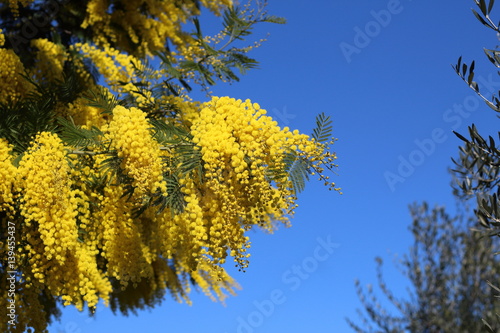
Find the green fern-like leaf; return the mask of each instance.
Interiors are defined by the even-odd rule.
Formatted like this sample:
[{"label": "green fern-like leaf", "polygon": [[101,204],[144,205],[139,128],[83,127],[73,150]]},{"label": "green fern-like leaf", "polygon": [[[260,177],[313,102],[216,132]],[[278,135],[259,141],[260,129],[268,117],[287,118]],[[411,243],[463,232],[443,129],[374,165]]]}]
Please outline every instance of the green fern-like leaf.
[{"label": "green fern-like leaf", "polygon": [[54,109],[57,99],[54,93],[47,90],[43,87],[35,84],[37,90],[29,94],[28,97],[16,103],[0,104],[0,137],[7,139],[10,143],[14,145],[14,151],[19,154],[23,153],[37,134],[44,131],[49,132],[56,132],[56,124],[54,114]]},{"label": "green fern-like leaf", "polygon": [[156,193],[151,204],[154,206],[158,206],[158,213],[163,212],[168,207],[173,215],[183,212],[186,204],[184,197],[184,195],[181,190],[182,186],[179,182],[179,178],[175,175],[166,175],[165,179],[167,191],[167,195],[160,194]]},{"label": "green fern-like leaf", "polygon": [[101,144],[99,139],[103,134],[97,127],[93,127],[89,130],[81,128],[74,124],[75,123],[71,120],[66,119],[59,116],[58,121],[62,128],[61,135],[61,139],[67,144],[74,147],[82,147],[97,146]]},{"label": "green fern-like leaf", "polygon": [[272,15],[267,15],[269,16],[265,16],[262,20],[262,22],[265,22],[279,24],[286,24],[286,20],[285,18]]},{"label": "green fern-like leaf", "polygon": [[224,31],[228,36],[229,34],[231,39],[237,39],[241,40],[243,36],[248,36],[251,32],[252,23],[245,20],[244,15],[240,7],[234,6],[224,12],[223,19],[223,23]]},{"label": "green fern-like leaf", "polygon": [[235,67],[239,70],[241,74],[245,74],[247,70],[256,68],[258,67],[258,63],[256,60],[249,57],[242,53],[232,51],[227,54],[228,61],[230,65]]},{"label": "green fern-like leaf", "polygon": [[202,173],[202,156],[201,151],[194,149],[194,145],[181,145],[175,150],[181,162],[180,167],[181,172],[185,174],[190,172],[196,169],[199,175],[203,174]]},{"label": "green fern-like leaf", "polygon": [[102,87],[96,91],[92,90],[87,94],[82,97],[88,100],[88,106],[96,107],[102,109],[102,113],[108,114],[112,114],[114,109],[119,103],[114,95],[109,95],[106,90]]},{"label": "green fern-like leaf", "polygon": [[177,144],[183,141],[188,141],[190,136],[189,132],[185,129],[179,126],[175,126],[174,124],[167,122],[163,120],[151,119],[150,122],[153,127],[154,132],[153,137],[163,146]]},{"label": "green fern-like leaf", "polygon": [[284,170],[287,174],[288,179],[291,183],[295,193],[301,193],[305,188],[306,181],[310,180],[309,179],[309,174],[311,174],[311,163],[306,159],[299,156],[293,151],[285,154],[283,161],[285,164]]},{"label": "green fern-like leaf", "polygon": [[181,173],[186,174],[191,172],[197,170],[198,175],[202,175],[202,156],[199,150],[195,149],[195,145],[191,140],[192,138],[190,133],[183,128],[161,120],[151,120],[150,122],[153,126],[154,132],[153,136],[163,147],[171,152],[173,156],[172,167],[177,168],[179,167]]},{"label": "green fern-like leaf", "polygon": [[329,116],[326,116],[323,112],[316,117],[316,127],[313,131],[312,137],[317,141],[317,142],[324,143],[331,139],[332,133],[332,125],[331,127],[332,122]]},{"label": "green fern-like leaf", "polygon": [[104,160],[102,162],[100,166],[103,171],[103,175],[107,178],[110,184],[114,183],[118,184],[122,183],[121,180],[126,178],[121,167],[122,163],[122,158],[118,157],[116,151],[110,151],[106,153],[108,157]]},{"label": "green fern-like leaf", "polygon": [[78,75],[75,68],[73,62],[66,61],[64,65],[63,80],[58,80],[56,87],[55,87],[58,95],[58,99],[65,103],[70,103],[74,101],[77,97],[84,89],[84,83]]},{"label": "green fern-like leaf", "polygon": [[288,174],[283,168],[274,166],[267,166],[265,176],[267,181],[277,183],[281,183],[287,180],[288,178]]}]

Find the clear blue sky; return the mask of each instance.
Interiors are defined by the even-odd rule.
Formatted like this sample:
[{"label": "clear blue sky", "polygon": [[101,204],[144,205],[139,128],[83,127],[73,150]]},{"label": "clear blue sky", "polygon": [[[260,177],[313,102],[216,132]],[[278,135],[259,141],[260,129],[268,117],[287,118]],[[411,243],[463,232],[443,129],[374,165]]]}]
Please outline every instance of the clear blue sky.
[{"label": "clear blue sky", "polygon": [[[323,111],[333,118],[339,169],[335,180],[343,190],[343,196],[330,192],[313,179],[299,200],[299,207],[291,229],[282,228],[273,235],[256,232],[249,233],[253,240],[251,263],[246,273],[233,273],[243,288],[236,297],[228,298],[225,307],[211,301],[201,294],[193,293],[194,306],[179,304],[167,297],[161,307],[129,317],[114,316],[108,308],[100,307],[94,320],[70,308],[65,310],[61,322],[53,325],[49,331],[71,333],[98,332],[201,332],[206,333],[351,332],[343,318],[357,318],[355,311],[360,305],[354,287],[354,279],[359,278],[363,285],[376,282],[374,256],[385,258],[386,280],[398,296],[405,296],[406,281],[391,264],[394,256],[404,254],[412,243],[408,205],[426,200],[431,204],[453,206],[448,169],[460,143],[451,130],[467,134],[467,125],[475,122],[481,133],[496,133],[496,117],[455,74],[451,67],[462,54],[467,62],[478,59],[477,70],[492,89],[500,89],[500,79],[485,57],[482,48],[495,46],[498,42],[495,34],[480,24],[472,14],[473,1],[441,0],[327,1],[269,0],[269,11],[288,20],[286,26],[266,24],[255,32],[260,38],[270,31],[269,41],[252,54],[261,62],[260,69],[249,72],[240,82],[231,86],[219,85],[213,90],[217,94],[256,101],[283,125],[309,133],[313,127],[315,115]],[[500,17],[500,6],[493,14],[497,21]],[[359,32],[368,32],[368,39],[363,39]],[[379,11],[389,11],[390,16],[384,15]]]}]

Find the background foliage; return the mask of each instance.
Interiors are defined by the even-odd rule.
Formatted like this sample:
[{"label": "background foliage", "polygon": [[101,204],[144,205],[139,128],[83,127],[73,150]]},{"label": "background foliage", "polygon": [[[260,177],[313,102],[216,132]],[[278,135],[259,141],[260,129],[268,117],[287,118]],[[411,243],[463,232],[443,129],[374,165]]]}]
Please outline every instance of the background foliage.
[{"label": "background foliage", "polygon": [[[401,300],[395,297],[383,280],[381,268],[382,260],[377,258],[379,285],[384,294],[400,314],[396,315],[382,307],[370,288],[366,294],[356,281],[357,292],[366,312],[366,316],[359,311],[364,324],[364,329],[348,319],[349,326],[358,332],[373,332],[373,325],[385,332],[477,332],[481,331],[496,332],[500,329],[498,318],[498,259],[497,254],[499,230],[498,212],[499,208],[499,151],[494,137],[483,138],[474,124],[469,127],[469,138],[460,133],[454,132],[466,144],[460,148],[458,159],[452,159],[453,192],[461,209],[455,217],[450,217],[443,208],[436,207],[430,211],[426,203],[410,208],[413,221],[411,229],[415,242],[408,255],[402,260],[403,272],[412,285],[408,299]],[[494,94],[491,98],[484,96],[475,80],[475,61],[468,65],[459,57],[457,64],[453,66],[456,72],[483,100],[493,111],[500,112],[499,94]],[[500,34],[499,26],[490,15],[494,7],[494,1],[474,0],[478,8],[472,10],[476,18],[485,26]],[[489,61],[498,68],[500,64],[499,52],[496,48],[484,50]],[[473,205],[473,213],[466,208]]]}]

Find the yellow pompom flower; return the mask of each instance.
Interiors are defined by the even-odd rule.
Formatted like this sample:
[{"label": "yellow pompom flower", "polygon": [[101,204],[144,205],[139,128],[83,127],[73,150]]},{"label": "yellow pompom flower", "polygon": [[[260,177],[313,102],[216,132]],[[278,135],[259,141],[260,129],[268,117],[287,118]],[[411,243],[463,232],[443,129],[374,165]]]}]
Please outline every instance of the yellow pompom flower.
[{"label": "yellow pompom flower", "polygon": [[20,75],[25,73],[25,69],[18,56],[14,52],[13,50],[9,49],[0,48],[0,103],[6,103],[18,101],[28,93],[31,88],[27,80]]},{"label": "yellow pompom flower", "polygon": [[5,36],[2,29],[0,29],[0,47],[3,47],[5,42]]},{"label": "yellow pompom flower", "polygon": [[134,107],[128,109],[122,106],[116,106],[113,112],[113,118],[107,129],[108,136],[111,141],[112,146],[118,151],[118,157],[123,159],[122,166],[128,176],[133,179],[133,185],[135,189],[134,196],[141,201],[143,196],[149,194],[159,191],[166,194],[166,185],[163,179],[163,165],[160,153],[160,147],[157,141],[152,138],[149,128],[151,126],[146,118],[146,114],[139,109]]},{"label": "yellow pompom flower", "polygon": [[102,110],[96,107],[88,105],[89,101],[84,98],[80,97],[73,101],[63,108],[62,112],[71,117],[73,121],[76,125],[82,126],[82,128],[89,129],[93,127],[100,128],[107,124],[107,115],[102,114]]},{"label": "yellow pompom flower", "polygon": [[109,46],[98,47],[87,43],[76,43],[69,48],[82,54],[86,58],[91,59],[99,71],[105,79],[107,84],[113,89],[120,91],[124,89],[120,83],[121,82],[130,82],[134,76],[134,66],[141,66],[140,60],[133,56],[129,55]]},{"label": "yellow pompom flower", "polygon": [[14,203],[14,196],[13,192],[15,184],[17,169],[12,163],[11,146],[5,139],[0,139],[0,210],[12,208],[12,204]]},{"label": "yellow pompom flower", "polygon": [[10,8],[15,17],[19,16],[19,4],[21,4],[23,6],[27,6],[35,0],[4,0],[1,2],[8,3]]},{"label": "yellow pompom flower", "polygon": [[35,39],[31,41],[31,46],[35,47],[38,51],[36,55],[36,67],[34,71],[35,76],[41,81],[46,80],[53,81],[57,79],[61,80],[63,76],[62,77],[64,63],[67,58],[67,54],[61,45],[58,45],[46,39]]},{"label": "yellow pompom flower", "polygon": [[21,213],[25,218],[27,225],[37,224],[41,239],[46,248],[45,253],[48,259],[54,258],[64,264],[67,252],[72,250],[76,245],[77,239],[76,217],[77,208],[71,187],[70,168],[65,156],[64,146],[59,138],[54,133],[42,132],[35,139],[32,145],[21,161],[19,167],[20,186],[23,193],[21,208]]},{"label": "yellow pompom flower", "polygon": [[244,232],[254,226],[258,226],[272,232],[279,221],[289,226],[289,217],[295,209],[295,190],[286,172],[280,171],[284,169],[290,156],[296,156],[310,160],[320,160],[325,148],[305,135],[280,127],[258,104],[226,97],[215,97],[201,106],[201,111],[196,115],[190,115],[191,130],[193,141],[201,152],[205,171],[205,183],[199,185],[200,190],[190,193],[199,195],[197,199],[203,210],[204,226],[208,232],[207,253],[215,263],[224,263],[228,248],[241,267],[246,267],[248,260],[247,250],[249,246],[248,238],[244,236]]},{"label": "yellow pompom flower", "polygon": [[75,182],[71,177],[76,173],[70,166],[63,143],[54,133],[42,132],[34,140],[20,162],[18,172],[18,191],[22,193],[20,203],[20,212],[24,219],[24,232],[28,244],[24,249],[27,255],[33,286],[37,288],[48,288],[53,295],[62,297],[66,305],[73,304],[81,310],[85,302],[91,307],[95,306],[101,298],[107,300],[111,291],[111,284],[98,268],[95,258],[98,252],[93,242],[85,243],[81,242],[78,237],[79,227],[89,219],[88,205],[82,199],[82,191],[74,188]]}]

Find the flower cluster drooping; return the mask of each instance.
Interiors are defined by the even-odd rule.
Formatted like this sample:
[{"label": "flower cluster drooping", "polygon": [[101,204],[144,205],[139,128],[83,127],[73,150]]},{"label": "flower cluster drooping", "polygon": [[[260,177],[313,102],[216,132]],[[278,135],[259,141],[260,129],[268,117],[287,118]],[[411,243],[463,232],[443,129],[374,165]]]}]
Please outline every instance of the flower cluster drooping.
[{"label": "flower cluster drooping", "polygon": [[4,210],[9,211],[13,208],[14,198],[14,189],[15,179],[17,171],[12,162],[11,147],[5,139],[0,139],[0,210]]},{"label": "flower cluster drooping", "polygon": [[116,89],[120,89],[121,85],[120,82],[129,82],[134,76],[134,66],[140,66],[140,61],[135,57],[122,52],[114,48],[108,46],[101,48],[85,43],[76,43],[71,48],[80,53],[85,57],[92,60],[93,62],[105,79],[107,84]]},{"label": "flower cluster drooping", "polygon": [[61,297],[65,304],[74,304],[81,310],[85,302],[91,307],[95,306],[101,297],[107,300],[111,289],[110,283],[98,268],[96,260],[97,251],[91,244],[79,241],[79,235],[86,213],[81,207],[89,207],[84,203],[85,198],[80,189],[75,188],[73,177],[76,173],[71,170],[63,143],[54,133],[42,132],[35,139],[30,148],[21,160],[17,172],[16,190],[19,194],[20,212],[24,220],[22,233],[26,235],[26,245],[20,250],[29,270],[24,272],[24,279],[29,282],[26,287],[38,290],[47,290],[53,295]]},{"label": "flower cluster drooping", "polygon": [[34,2],[34,0],[3,0],[0,2],[8,3],[8,4],[15,17],[19,16],[19,5],[23,6],[27,6],[28,5],[32,2]]},{"label": "flower cluster drooping", "polygon": [[[182,6],[173,1],[149,0],[132,0],[124,1],[121,10],[109,15],[109,3],[105,0],[90,0],[87,5],[87,15],[81,27],[91,29],[94,35],[95,43],[101,46],[108,46],[115,43],[118,48],[131,54],[135,45],[138,49],[136,53],[140,56],[150,56],[154,51],[163,50],[165,46],[165,40],[171,40],[173,44],[183,49],[186,44],[186,39],[190,38],[189,34],[182,31],[181,24],[186,22],[189,17],[200,14],[199,7],[195,1],[183,1]],[[202,5],[208,8],[214,13],[219,15],[222,9],[232,5],[232,0],[218,0],[212,1],[202,0]],[[142,6],[147,6],[149,16],[137,10]]]},{"label": "flower cluster drooping", "polygon": [[139,199],[146,194],[158,191],[166,193],[166,186],[162,174],[162,163],[159,144],[152,138],[149,129],[150,126],[146,118],[146,114],[137,108],[132,108],[128,109],[118,105],[114,110],[113,115],[113,119],[107,128],[112,146],[118,151],[117,156],[123,159],[123,167],[128,176],[133,179],[133,186],[136,190],[136,195]]},{"label": "flower cluster drooping", "polygon": [[198,196],[203,210],[211,244],[208,248],[208,254],[219,262],[224,262],[226,247],[244,269],[247,264],[246,250],[249,246],[248,239],[243,233],[255,225],[272,232],[276,226],[275,221],[289,225],[288,217],[292,214],[295,207],[294,189],[288,177],[274,171],[284,169],[284,159],[288,153],[293,152],[308,159],[320,159],[325,150],[306,135],[285,128],[281,129],[277,124],[258,104],[226,97],[215,98],[203,105],[191,128],[194,142],[198,145],[204,161],[206,182],[195,192]]},{"label": "flower cluster drooping", "polygon": [[34,74],[40,82],[48,81],[62,80],[63,76],[63,66],[68,57],[63,47],[52,42],[46,39],[36,39],[31,41],[31,45],[37,49],[36,65]]},{"label": "flower cluster drooping", "polygon": [[10,103],[19,101],[22,97],[26,96],[30,89],[29,84],[21,75],[25,73],[25,69],[20,59],[13,50],[10,49],[0,48],[0,91],[2,92],[0,95],[0,103]]}]

